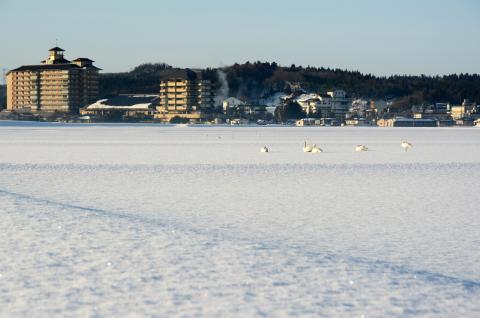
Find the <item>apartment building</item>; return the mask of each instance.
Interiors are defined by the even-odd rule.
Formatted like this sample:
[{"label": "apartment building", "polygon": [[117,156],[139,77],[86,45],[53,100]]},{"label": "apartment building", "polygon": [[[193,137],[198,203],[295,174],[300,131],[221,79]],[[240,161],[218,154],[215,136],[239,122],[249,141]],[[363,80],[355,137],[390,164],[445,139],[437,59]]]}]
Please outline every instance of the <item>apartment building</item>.
[{"label": "apartment building", "polygon": [[172,71],[166,78],[161,80],[160,87],[160,99],[155,118],[165,121],[169,121],[174,117],[178,117],[187,119],[193,122],[202,121],[206,117],[205,115],[211,111],[213,107],[213,95],[212,84],[210,80],[204,79],[200,71],[194,71],[190,69]]},{"label": "apartment building", "polygon": [[80,108],[94,102],[98,98],[99,87],[98,74],[100,69],[93,65],[93,61],[87,58],[78,58],[72,61],[67,60],[64,56],[64,50],[58,47],[55,47],[49,50],[49,57],[40,64],[23,66],[7,72],[7,110],[26,110],[34,112],[64,112],[77,113]]},{"label": "apartment building", "polygon": [[353,100],[350,98],[348,98],[346,92],[342,90],[337,90],[333,91],[327,92],[327,95],[331,97],[331,111],[338,120],[344,120]]}]

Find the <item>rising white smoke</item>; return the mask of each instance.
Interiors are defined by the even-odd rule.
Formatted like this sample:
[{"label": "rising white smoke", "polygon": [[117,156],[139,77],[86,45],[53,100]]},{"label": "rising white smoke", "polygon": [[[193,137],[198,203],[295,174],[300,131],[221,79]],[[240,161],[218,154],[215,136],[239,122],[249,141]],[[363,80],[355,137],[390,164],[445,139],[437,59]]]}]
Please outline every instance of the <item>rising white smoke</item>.
[{"label": "rising white smoke", "polygon": [[223,101],[227,99],[229,96],[229,87],[227,79],[227,75],[223,70],[219,69],[217,71],[217,75],[220,85],[217,90],[215,98],[215,105],[220,106],[218,105],[222,105]]}]

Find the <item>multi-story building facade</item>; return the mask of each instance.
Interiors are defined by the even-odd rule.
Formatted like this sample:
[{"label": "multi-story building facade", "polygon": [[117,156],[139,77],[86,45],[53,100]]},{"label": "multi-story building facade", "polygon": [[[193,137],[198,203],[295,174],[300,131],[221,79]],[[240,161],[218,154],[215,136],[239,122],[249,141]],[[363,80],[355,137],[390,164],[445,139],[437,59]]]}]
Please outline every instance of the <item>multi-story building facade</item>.
[{"label": "multi-story building facade", "polygon": [[351,105],[352,101],[352,99],[347,97],[347,95],[345,91],[341,90],[334,90],[336,91],[331,91],[326,93],[331,97],[331,102],[332,106],[331,111],[337,119],[342,121],[345,120],[346,115]]},{"label": "multi-story building facade", "polygon": [[200,71],[195,71],[188,69],[184,70],[178,70],[171,73],[164,79],[160,82],[160,99],[155,118],[167,121],[174,117],[178,117],[188,119],[191,121],[202,121],[206,112],[208,113],[213,107],[213,94],[211,80],[204,79]]},{"label": "multi-story building facade", "polygon": [[49,57],[38,65],[34,65],[22,66],[7,73],[7,110],[13,111],[22,109],[37,112],[51,112],[55,111],[76,113],[81,108],[95,101],[98,96],[99,87],[98,74],[100,69],[93,65],[93,61],[87,58],[79,58],[72,61],[65,59],[64,54],[64,50],[58,47],[55,47],[49,50]]}]

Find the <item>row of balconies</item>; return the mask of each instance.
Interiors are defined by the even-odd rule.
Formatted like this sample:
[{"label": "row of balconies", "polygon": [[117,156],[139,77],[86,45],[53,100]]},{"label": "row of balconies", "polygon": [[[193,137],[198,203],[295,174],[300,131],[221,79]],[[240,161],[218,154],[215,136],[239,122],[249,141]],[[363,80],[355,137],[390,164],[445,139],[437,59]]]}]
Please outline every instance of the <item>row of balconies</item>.
[{"label": "row of balconies", "polygon": [[34,89],[37,89],[37,87],[31,86],[26,86],[22,87],[19,87],[14,90],[16,92],[21,92],[30,91]]},{"label": "row of balconies", "polygon": [[164,101],[169,100],[185,100],[191,102],[197,100],[197,98],[191,96],[183,97],[178,98],[180,97],[173,98],[171,97],[169,98],[165,96],[161,96],[160,99],[160,100]]},{"label": "row of balconies", "polygon": [[67,94],[71,91],[67,89],[41,89],[40,92],[40,94],[50,94],[54,95],[63,94]]},{"label": "row of balconies", "polygon": [[185,106],[167,106],[166,109],[168,111],[186,111],[188,108]]},{"label": "row of balconies", "polygon": [[61,73],[61,74],[41,73],[40,76],[40,77],[45,78],[54,78],[67,79],[76,75],[65,74]]},{"label": "row of balconies", "polygon": [[15,94],[14,93],[13,98],[18,97],[16,98],[21,98],[28,97],[28,99],[31,95],[31,94],[27,92],[25,93]]},{"label": "row of balconies", "polygon": [[51,85],[58,84],[69,85],[67,84],[72,83],[72,81],[58,80],[43,80],[43,78],[40,82],[41,85]]},{"label": "row of balconies", "polygon": [[46,99],[44,98],[51,99],[67,99],[71,97],[73,97],[73,95],[39,95],[40,99]]},{"label": "row of balconies", "polygon": [[187,98],[188,95],[185,93],[181,93],[183,94],[166,94],[165,96],[165,94],[160,97],[164,97],[166,96],[168,98]]},{"label": "row of balconies", "polygon": [[17,86],[21,86],[32,85],[37,83],[36,81],[32,81],[28,80],[29,81],[14,81],[13,84]]},{"label": "row of balconies", "polygon": [[185,82],[168,82],[165,84],[166,83],[162,83],[160,84],[161,88],[162,86],[173,87],[183,87],[187,86],[187,83]]},{"label": "row of balconies", "polygon": [[53,76],[66,76],[70,75],[68,71],[62,71],[48,70],[46,71],[41,71],[40,74],[42,77]]},{"label": "row of balconies", "polygon": [[48,106],[59,106],[67,108],[70,104],[71,103],[67,103],[61,102],[63,103],[47,101],[42,101],[40,105],[43,109],[48,108]]},{"label": "row of balconies", "polygon": [[58,83],[51,83],[47,84],[39,85],[39,88],[42,89],[68,89],[70,87],[74,87],[74,86],[66,84]]},{"label": "row of balconies", "polygon": [[15,77],[17,77],[28,76],[32,74],[36,74],[36,72],[24,71],[16,71],[11,74]]},{"label": "row of balconies", "polygon": [[164,92],[185,92],[188,90],[184,87],[182,88],[170,88],[164,89],[166,88],[162,88],[161,87],[160,92],[166,93]]},{"label": "row of balconies", "polygon": [[23,76],[15,75],[15,73],[12,77],[12,79],[17,80],[28,80],[33,78],[37,78],[37,76],[35,75],[21,75]]}]

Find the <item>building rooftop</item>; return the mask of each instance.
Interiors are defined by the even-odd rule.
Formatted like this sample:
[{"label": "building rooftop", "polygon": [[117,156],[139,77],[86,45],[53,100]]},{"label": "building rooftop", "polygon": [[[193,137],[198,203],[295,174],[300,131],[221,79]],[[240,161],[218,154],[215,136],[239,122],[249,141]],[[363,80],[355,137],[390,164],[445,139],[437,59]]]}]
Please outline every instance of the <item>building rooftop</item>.
[{"label": "building rooftop", "polygon": [[78,65],[74,64],[40,64],[38,65],[26,65],[9,71],[8,73],[12,72],[13,71],[20,71],[39,70],[46,70],[50,69],[57,70],[64,70],[80,68]]},{"label": "building rooftop", "polygon": [[160,96],[151,94],[153,95],[119,95],[111,98],[99,100],[93,104],[86,107],[86,109],[91,110],[108,110],[106,109],[115,110],[146,110],[154,107],[158,100]]},{"label": "building rooftop", "polygon": [[[67,64],[72,62],[66,59],[62,56],[63,57],[58,57],[54,60],[50,62],[53,64]],[[41,61],[41,63],[45,63],[47,61]]]},{"label": "building rooftop", "polygon": [[165,75],[162,79],[165,80],[171,79],[192,80],[201,80],[202,76],[201,72],[197,72],[190,69],[178,69],[170,72]]},{"label": "building rooftop", "polygon": [[56,52],[62,52],[66,51],[61,48],[57,46],[56,47],[49,49],[49,52],[53,51]]},{"label": "building rooftop", "polygon": [[88,58],[84,58],[80,57],[81,58],[77,58],[74,60],[72,61],[81,61],[96,62]]},{"label": "building rooftop", "polygon": [[[101,69],[97,67],[92,65],[93,61],[87,58],[76,58],[73,62],[64,58],[63,54],[59,54],[59,55],[52,59],[52,55],[50,58],[40,62],[42,64],[32,65],[25,65],[9,71],[8,70],[7,74],[14,71],[26,71],[49,70],[60,70],[77,69],[86,68],[90,69],[101,70]],[[49,50],[51,52],[64,52],[64,50],[58,47],[55,47]],[[80,62],[88,62],[81,66],[74,63],[75,61]]]}]

